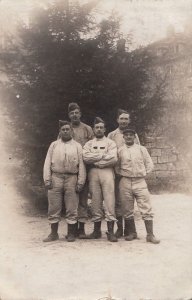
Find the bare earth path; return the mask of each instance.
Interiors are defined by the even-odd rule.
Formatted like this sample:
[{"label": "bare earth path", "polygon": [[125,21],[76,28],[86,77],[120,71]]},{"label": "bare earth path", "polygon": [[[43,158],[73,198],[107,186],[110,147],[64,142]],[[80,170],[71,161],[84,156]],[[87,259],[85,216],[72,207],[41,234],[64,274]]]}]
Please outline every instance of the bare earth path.
[{"label": "bare earth path", "polygon": [[[122,239],[117,243],[111,243],[106,240],[105,225],[103,221],[103,239],[95,241],[78,240],[74,243],[69,243],[63,238],[66,231],[66,223],[62,222],[60,228],[60,240],[53,243],[46,244],[41,241],[50,232],[46,217],[26,217],[22,208],[20,197],[16,195],[9,185],[1,185],[0,234],[0,300],[10,299],[69,300],[88,300],[109,299],[134,300],[149,299],[168,300],[191,299],[192,295],[192,237],[191,233],[192,225],[192,198],[186,195],[176,194],[153,195],[152,200],[156,217],[155,222],[155,234],[161,238],[161,245],[153,245],[145,242],[145,232],[143,222],[137,217],[137,228],[140,239],[132,242],[126,242]],[[89,224],[87,232],[91,232],[92,224]]]}]

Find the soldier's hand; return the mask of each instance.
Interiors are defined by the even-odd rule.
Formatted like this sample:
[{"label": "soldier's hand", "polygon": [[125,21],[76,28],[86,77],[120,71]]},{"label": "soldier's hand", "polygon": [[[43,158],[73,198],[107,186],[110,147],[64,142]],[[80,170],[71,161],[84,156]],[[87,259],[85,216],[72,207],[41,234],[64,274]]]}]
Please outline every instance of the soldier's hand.
[{"label": "soldier's hand", "polygon": [[79,193],[82,191],[84,185],[80,184],[77,184],[76,187],[76,192]]},{"label": "soldier's hand", "polygon": [[46,190],[48,190],[52,189],[52,183],[51,182],[47,182],[46,184],[45,182],[45,186]]},{"label": "soldier's hand", "polygon": [[101,169],[103,169],[105,166],[101,164],[100,164],[97,166]]},{"label": "soldier's hand", "polygon": [[99,168],[103,168],[103,166],[98,162],[97,162],[93,164]]},{"label": "soldier's hand", "polygon": [[102,158],[106,160],[109,160],[113,158],[113,155],[108,154],[104,154]]}]

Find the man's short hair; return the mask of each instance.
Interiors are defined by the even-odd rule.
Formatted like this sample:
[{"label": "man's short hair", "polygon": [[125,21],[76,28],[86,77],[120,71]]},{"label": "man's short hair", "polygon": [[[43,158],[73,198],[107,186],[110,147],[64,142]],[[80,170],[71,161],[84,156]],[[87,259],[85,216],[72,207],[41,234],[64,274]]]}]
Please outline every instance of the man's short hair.
[{"label": "man's short hair", "polygon": [[131,115],[130,114],[127,110],[119,109],[118,108],[117,117],[118,119],[120,115],[124,113],[125,114]]},{"label": "man's short hair", "polygon": [[74,102],[70,103],[69,102],[68,109],[68,113],[69,113],[74,110],[77,109],[80,111],[80,108],[78,104]]},{"label": "man's short hair", "polygon": [[98,117],[95,117],[94,122],[94,126],[99,123],[103,123],[105,127],[105,122],[102,118]]},{"label": "man's short hair", "polygon": [[71,128],[71,123],[69,121],[63,120],[59,120],[59,131],[61,128],[62,127],[66,125],[69,125]]}]

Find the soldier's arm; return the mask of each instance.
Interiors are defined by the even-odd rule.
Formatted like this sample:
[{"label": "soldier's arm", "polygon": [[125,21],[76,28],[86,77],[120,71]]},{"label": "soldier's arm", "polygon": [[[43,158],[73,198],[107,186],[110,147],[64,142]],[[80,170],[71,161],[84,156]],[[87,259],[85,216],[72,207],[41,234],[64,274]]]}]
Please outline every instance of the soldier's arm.
[{"label": "soldier's arm", "polygon": [[43,173],[43,177],[45,185],[47,185],[51,184],[51,163],[53,148],[53,143],[52,143],[49,148],[48,150],[44,164]]},{"label": "soldier's arm", "polygon": [[88,140],[92,140],[94,136],[94,135],[93,131],[91,127],[88,127]]},{"label": "soldier's arm", "polygon": [[148,174],[153,170],[154,166],[153,162],[146,148],[144,147],[140,148],[142,149],[143,156],[145,168],[146,168],[146,173]]},{"label": "soldier's arm", "polygon": [[139,145],[140,145],[140,141],[138,136],[136,132],[135,137],[135,141],[134,142]]},{"label": "soldier's arm", "polygon": [[101,160],[102,158],[102,153],[93,152],[91,151],[92,149],[91,145],[92,145],[91,141],[90,141],[86,143],[83,148],[83,159],[86,164],[92,164]]},{"label": "soldier's arm", "polygon": [[107,137],[111,139],[112,139],[112,132],[110,132]]},{"label": "soldier's arm", "polygon": [[108,150],[106,154],[104,154],[101,160],[97,163],[96,164],[97,166],[104,167],[111,167],[115,165],[117,161],[117,148],[115,142],[111,141],[108,146]]},{"label": "soldier's arm", "polygon": [[86,177],[86,170],[85,165],[83,159],[83,153],[81,145],[78,145],[78,153],[79,167],[78,178],[77,183],[80,187],[80,191],[82,189],[85,183]]}]

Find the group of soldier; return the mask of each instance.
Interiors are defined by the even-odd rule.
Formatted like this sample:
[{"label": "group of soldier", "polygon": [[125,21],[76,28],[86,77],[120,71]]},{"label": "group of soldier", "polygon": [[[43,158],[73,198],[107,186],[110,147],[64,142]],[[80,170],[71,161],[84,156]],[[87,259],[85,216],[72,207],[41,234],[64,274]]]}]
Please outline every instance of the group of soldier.
[{"label": "group of soldier", "polygon": [[[60,130],[57,140],[52,143],[48,150],[44,165],[44,180],[45,186],[48,192],[48,219],[51,226],[51,232],[43,242],[50,242],[59,239],[58,230],[58,225],[61,219],[62,206],[64,200],[65,208],[65,215],[68,228],[66,238],[68,242],[73,242],[76,238],[83,239],[98,239],[102,237],[101,226],[104,215],[107,225],[107,239],[111,242],[117,242],[119,238],[123,237],[127,242],[138,238],[134,218],[134,205],[135,199],[145,225],[147,234],[146,241],[155,244],[161,242],[153,235],[153,215],[148,188],[145,179],[146,175],[152,171],[153,167],[153,163],[149,154],[145,147],[140,145],[139,139],[134,129],[129,126],[130,120],[129,112],[119,109],[117,118],[118,128],[112,132],[105,136],[106,127],[104,121],[98,117],[95,118],[93,128],[81,122],[81,111],[78,103],[70,103],[68,107],[68,114],[70,121],[59,121]],[[88,193],[91,198],[91,219],[94,224],[94,228],[92,233],[86,236],[85,227],[88,217]],[[117,224],[117,229],[114,233],[114,225]]]}]

